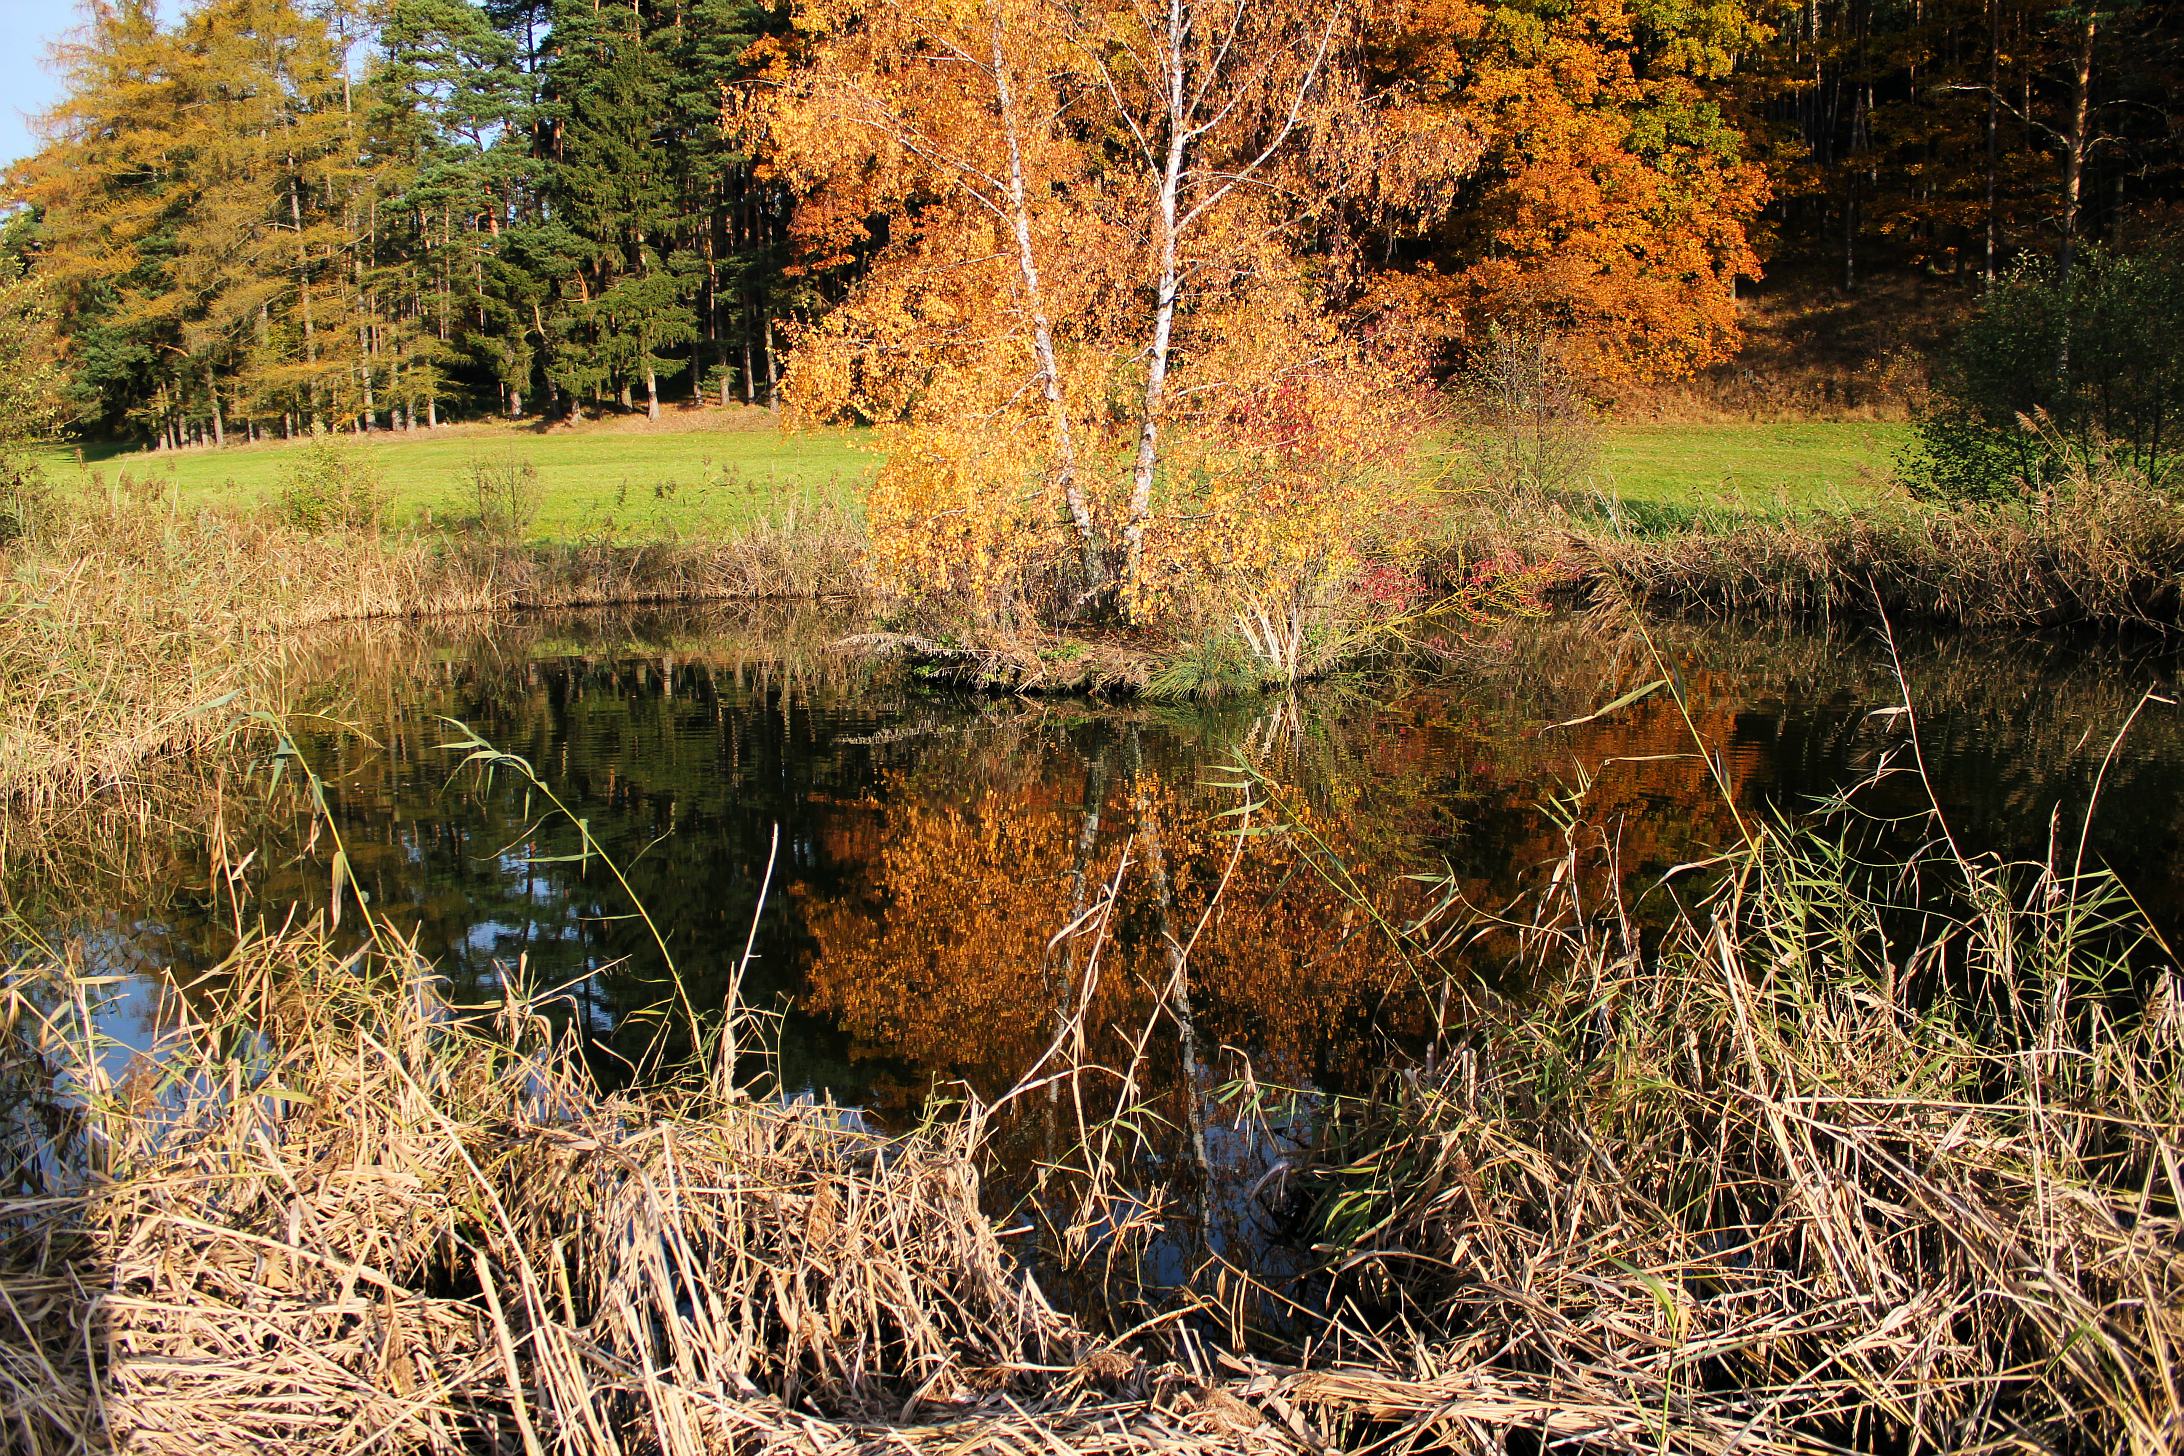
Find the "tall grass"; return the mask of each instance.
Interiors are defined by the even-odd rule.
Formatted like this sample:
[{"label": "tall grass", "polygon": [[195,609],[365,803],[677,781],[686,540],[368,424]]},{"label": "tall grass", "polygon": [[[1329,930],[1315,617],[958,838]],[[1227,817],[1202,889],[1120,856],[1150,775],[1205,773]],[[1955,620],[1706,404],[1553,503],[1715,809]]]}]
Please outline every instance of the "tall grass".
[{"label": "tall grass", "polygon": [[[1006,1241],[1026,1220],[981,1196],[997,1109],[975,1106],[890,1137],[839,1111],[756,1098],[704,1062],[630,1091],[602,1089],[554,1002],[511,969],[490,1005],[453,1006],[416,947],[368,917],[360,950],[315,924],[249,934],[219,972],[178,995],[164,1040],[134,1056],[101,1041],[95,986],[52,953],[16,967],[0,987],[0,1074],[11,1110],[0,1177],[0,1377],[19,1449],[529,1451],[1277,1451],[1561,1448],[1611,1452],[2173,1451],[2184,1438],[2174,1354],[2184,1319],[2184,992],[2174,953],[2070,834],[2043,863],[2005,864],[1966,851],[1938,811],[1894,853],[1841,818],[1803,826],[1745,816],[1742,842],[1658,888],[1677,908],[1652,930],[1592,872],[1580,843],[1520,913],[1443,904],[1400,925],[1315,840],[1301,860],[1357,898],[1395,973],[1432,979],[1442,1031],[1367,1096],[1306,1099],[1284,1122],[1315,1132],[1246,1195],[1287,1220],[1311,1258],[1283,1278],[1213,1255],[1185,1279],[1115,1278],[1170,1215],[1126,1162],[1158,1113],[1142,1094],[1155,1023],[1129,1030],[1126,1066],[1084,1065],[1085,1029],[1066,1020],[1011,1098],[1074,1120],[1080,1146],[1041,1183],[1056,1256],[1104,1268],[1129,1318],[1086,1323],[1054,1309]],[[1125,876],[1168,874],[1150,845],[1060,935],[1085,1008]],[[1188,1034],[1195,928],[1176,922],[1158,1010]],[[1264,1117],[1277,1095],[1245,1080],[1224,1115],[1198,1076],[1190,1134],[1214,1116]],[[1283,800],[1269,788],[1240,815],[1237,853]],[[1471,972],[1489,954],[1503,991]]]},{"label": "tall grass", "polygon": [[1068,1359],[1068,1325],[1005,1268],[995,1231],[977,1210],[975,1173],[947,1133],[895,1144],[857,1131],[831,1110],[750,1103],[699,1081],[611,1096],[588,1079],[580,1049],[514,988],[500,1005],[453,1007],[409,946],[382,932],[367,950],[343,954],[317,926],[246,939],[174,1030],[143,1059],[116,1062],[77,980],[18,969],[0,989],[16,1130],[0,1222],[0,1376],[11,1448],[27,1452],[321,1450],[719,1451],[763,1433],[940,1412],[1020,1383],[1028,1365]]},{"label": "tall grass", "polygon": [[2184,1008],[2175,964],[2105,876],[1947,859],[1864,869],[1836,842],[1762,824],[1721,887],[1647,946],[1617,910],[1580,904],[1577,874],[1517,936],[1539,989],[1514,1012],[1458,997],[1441,1059],[1340,1110],[1313,1185],[1321,1239],[1341,1258],[1335,1284],[1357,1349],[1388,1349],[1387,1328],[1433,1330],[1418,1358],[1536,1410],[1550,1432],[1618,1449],[2171,1450],[2183,1435],[2174,1351],[2184,1311],[2179,1152],[2184,1149]]},{"label": "tall grass", "polygon": [[205,747],[235,730],[238,703],[278,703],[284,656],[300,630],[328,622],[548,607],[859,594],[864,588],[861,527],[834,508],[793,508],[728,541],[526,547],[477,536],[439,536],[360,530],[309,532],[269,514],[183,514],[174,504],[114,494],[58,513],[35,534],[0,555],[0,805],[63,803],[130,780],[155,759]]},{"label": "tall grass", "polygon": [[1476,561],[1512,555],[1550,570],[1568,586],[1668,610],[1752,614],[1788,619],[1870,618],[1878,609],[1900,619],[1985,628],[2085,627],[2173,631],[2184,626],[2184,502],[2121,474],[2108,472],[2023,500],[1939,508],[1902,501],[1808,511],[1704,513],[1662,524],[1595,501],[1482,498],[1457,511],[1438,573],[1452,579]]}]

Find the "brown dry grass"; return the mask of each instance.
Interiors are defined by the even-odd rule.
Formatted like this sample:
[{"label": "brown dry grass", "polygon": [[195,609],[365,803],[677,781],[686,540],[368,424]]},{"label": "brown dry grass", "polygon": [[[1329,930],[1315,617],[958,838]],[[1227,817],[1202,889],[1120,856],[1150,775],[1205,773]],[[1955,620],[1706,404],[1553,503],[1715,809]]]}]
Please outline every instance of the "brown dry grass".
[{"label": "brown dry grass", "polygon": [[2124,478],[2084,480],[2039,501],[1945,508],[1901,500],[1864,508],[1808,512],[1707,514],[1674,528],[1645,528],[1585,505],[1538,496],[1481,498],[1460,508],[1436,573],[1457,580],[1476,561],[1512,560],[1535,565],[1567,595],[1589,596],[1620,611],[1630,601],[1668,611],[1762,616],[1782,620],[1868,619],[1877,614],[1950,626],[2013,629],[2071,627],[2172,632],[2184,627],[2184,503]]},{"label": "brown dry grass", "polygon": [[234,731],[246,708],[278,706],[286,656],[300,631],[328,622],[608,604],[849,595],[864,590],[861,531],[846,516],[826,510],[783,517],[723,543],[520,547],[481,538],[354,531],[307,535],[261,515],[176,515],[140,504],[114,503],[67,513],[0,559],[0,805],[52,805],[125,783],[159,758],[204,747]]},{"label": "brown dry grass", "polygon": [[[1884,930],[1879,900],[1840,894],[1839,869],[1814,845],[1769,831],[1715,903],[1680,919],[1657,950],[1609,917],[1573,915],[1524,932],[1548,990],[1516,1017],[1471,1012],[1458,1055],[1331,1122],[1345,1142],[1322,1176],[1331,1243],[1348,1253],[1345,1283],[1376,1325],[1434,1328],[1433,1361],[1444,1369],[1489,1368],[1561,1419],[1663,1449],[2174,1451],[2184,1439],[2175,1350],[2184,1315],[2184,1177],[2184,1000],[2169,957],[2138,998],[2116,993],[2092,926],[2115,911],[2063,877],[2044,877],[2013,900],[1993,868],[1976,866],[1960,920],[1937,914],[1907,954]],[[1952,994],[1936,982],[1967,974],[1977,989]]]},{"label": "brown dry grass", "polygon": [[[1373,1096],[1319,1105],[1320,1136],[1291,1172],[1322,1259],[1302,1281],[1263,1291],[1290,1315],[1280,1330],[1235,1319],[1259,1275],[1213,1259],[1110,1342],[1049,1305],[980,1200],[986,1111],[884,1137],[827,1107],[781,1105],[729,1091],[716,1062],[638,1091],[604,1091],[541,1000],[455,1008],[412,946],[375,924],[356,953],[316,926],[249,936],[219,973],[175,1002],[166,1039],[132,1058],[99,1041],[91,986],[62,959],[16,967],[0,992],[0,1375],[14,1447],[36,1456],[75,1451],[1100,1452],[1501,1450],[1534,1439],[1592,1452],[2177,1451],[2184,1435],[2175,1353],[2184,1325],[2184,994],[2175,960],[2106,878],[2071,865],[2005,866],[1961,855],[1948,847],[1865,870],[1833,840],[1761,826],[1663,935],[1641,937],[1619,902],[1591,903],[1577,851],[1523,921],[1448,907],[1406,935],[1414,962],[1449,968],[1447,1029],[1427,1063],[1394,1072]],[[1516,1002],[1468,989],[1459,962],[1486,935],[1512,941],[1534,989]],[[1088,1131],[1077,1224],[1113,1227],[1118,1182]],[[1188,950],[1177,944],[1171,1011],[1187,1018]],[[1096,951],[1120,878],[1079,929]],[[1064,1063],[1058,1086],[1136,1077]]]}]

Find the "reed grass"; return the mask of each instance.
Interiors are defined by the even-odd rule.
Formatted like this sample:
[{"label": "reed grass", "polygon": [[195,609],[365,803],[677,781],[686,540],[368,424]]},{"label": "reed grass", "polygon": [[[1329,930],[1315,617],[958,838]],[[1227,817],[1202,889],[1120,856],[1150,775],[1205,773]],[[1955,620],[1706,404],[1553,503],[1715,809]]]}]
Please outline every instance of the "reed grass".
[{"label": "reed grass", "polygon": [[858,1131],[832,1110],[753,1103],[705,1082],[609,1096],[589,1080],[578,1048],[520,995],[490,1007],[452,1007],[410,947],[382,932],[366,950],[344,954],[320,926],[249,937],[219,971],[218,1013],[188,1016],[151,1052],[114,1071],[81,982],[19,969],[4,987],[10,1079],[35,1093],[11,1104],[51,1140],[17,1141],[1,1223],[0,1375],[16,1450],[188,1452],[324,1448],[710,1451],[805,1420],[896,1419],[998,1397],[1037,1364],[1068,1359],[1068,1324],[1007,1270],[961,1145],[946,1134],[893,1143]]},{"label": "reed grass", "polygon": [[1876,614],[1953,626],[2012,629],[2065,627],[2172,632],[2184,626],[2184,503],[2126,477],[2079,478],[2060,491],[2021,501],[1944,508],[1903,500],[1802,510],[1703,512],[1663,525],[1615,506],[1566,498],[1492,496],[1460,507],[1438,573],[1453,580],[1472,562],[1512,556],[1549,569],[1567,589],[1616,604],[1634,600],[1656,610],[1765,616],[1786,620],[1870,620]]},{"label": "reed grass", "polygon": [[[59,953],[33,957],[0,982],[0,1382],[17,1450],[67,1451],[1106,1452],[1569,1449],[1598,1452],[2175,1451],[2184,1440],[2176,1358],[2184,1317],[2184,989],[2172,950],[2066,832],[2043,863],[2007,864],[1966,852],[1939,811],[1892,855],[1840,817],[1807,826],[1742,817],[1743,841],[1664,885],[1678,911],[1649,933],[1581,845],[1520,912],[1474,910],[1450,895],[1415,923],[1365,917],[1409,973],[1437,977],[1441,1033],[1367,1096],[1308,1099],[1314,1135],[1250,1196],[1287,1211],[1315,1258],[1283,1280],[1213,1255],[1180,1285],[1138,1278],[1107,1335],[1054,1305],[1010,1242],[1024,1211],[991,1206],[981,1171],[1000,1110],[973,1104],[888,1136],[831,1107],[779,1103],[702,1061],[631,1091],[599,1086],[554,1000],[511,966],[495,1003],[455,1006],[414,945],[364,915],[362,948],[316,923],[251,932],[214,976],[177,994],[161,1042],[130,1055],[101,1039],[97,986]],[[1136,1099],[1157,1040],[1148,1022],[1126,1067],[1085,1066],[1068,1024],[1011,1098],[1051,1087],[1075,1110],[1082,1143],[1035,1210],[1067,1258],[1126,1263],[1169,1214],[1124,1164],[1154,1112]],[[1126,875],[1165,872],[1148,849],[1069,928],[1090,978]],[[1187,1024],[1195,931],[1175,924],[1160,1012]],[[1315,847],[1302,858],[1370,906],[1372,891]],[[1245,1082],[1227,1115],[1265,1116],[1279,1094]],[[1265,791],[1239,828],[1279,833],[1279,793]],[[1468,971],[1489,951],[1505,991]],[[1898,761],[1918,759],[1915,713]]]},{"label": "reed grass", "polygon": [[781,514],[727,541],[523,546],[486,538],[355,531],[310,533],[263,514],[190,514],[117,496],[63,513],[0,560],[0,803],[22,808],[72,800],[129,782],[155,760],[204,748],[237,731],[239,705],[274,706],[299,632],[329,622],[616,604],[851,595],[864,590],[862,527],[837,510],[818,508]]},{"label": "reed grass", "polygon": [[[1965,861],[1861,872],[1837,843],[1762,824],[1723,887],[1646,947],[1613,905],[1588,911],[1566,873],[1549,917],[1516,930],[1540,989],[1515,1012],[1457,998],[1444,1057],[1329,1118],[1335,1134],[1316,1176],[1317,1217],[1360,1348],[1385,1347],[1388,1327],[1434,1331],[1412,1358],[1442,1369],[1491,1372],[1496,1389],[1553,1414],[1552,1430],[1614,1449],[2170,1451],[2184,1438],[2174,1353],[2184,1309],[2178,1153],[2184,1129],[2184,1010],[2176,967],[2106,877]],[[1904,876],[1940,876],[1964,870],[1956,884],[1907,897]]]}]

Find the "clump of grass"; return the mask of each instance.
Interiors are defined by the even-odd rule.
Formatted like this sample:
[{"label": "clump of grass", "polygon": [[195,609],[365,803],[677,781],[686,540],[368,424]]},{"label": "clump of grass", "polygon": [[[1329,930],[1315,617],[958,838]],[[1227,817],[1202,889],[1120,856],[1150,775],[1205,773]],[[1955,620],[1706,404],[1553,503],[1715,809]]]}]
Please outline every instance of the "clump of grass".
[{"label": "clump of grass", "polygon": [[510,451],[493,458],[474,458],[469,467],[478,523],[488,534],[520,540],[534,523],[544,498],[536,465],[527,457]]},{"label": "clump of grass", "polygon": [[[1720,889],[1648,947],[1614,906],[1591,910],[1567,887],[1520,934],[1526,973],[1539,990],[1516,1008],[1458,996],[1440,1059],[1336,1110],[1315,1180],[1317,1222],[1354,1343],[1453,1374],[1434,1387],[1536,1408],[1555,1434],[1608,1449],[1981,1449],[2019,1439],[2042,1449],[2165,1450],[2179,1419],[2171,1351],[2184,1323],[2178,1156],[2184,1149],[2184,982],[2110,881],[2040,867],[2015,884],[2000,866],[1973,864],[1952,889],[1918,895],[1915,928],[1903,927],[1902,878],[1946,875],[1953,863],[1864,874],[1839,844],[1764,825]],[[1407,1356],[1386,1330],[1429,1331]]]},{"label": "clump of grass", "polygon": [[1931,508],[1903,500],[1862,507],[1808,511],[1700,512],[1660,521],[1584,500],[1488,497],[1468,503],[1450,522],[1438,574],[1451,579],[1476,558],[1511,556],[1548,567],[1568,584],[1619,603],[1630,599],[1674,610],[1763,615],[1792,620],[1889,616],[1963,626],[2140,628],[2171,631],[2184,626],[2184,503],[2111,470],[2023,500]]},{"label": "clump of grass", "polygon": [[1263,668],[1245,642],[1234,632],[1214,629],[1179,642],[1173,652],[1146,675],[1141,695],[1156,702],[1208,701],[1248,694],[1262,689]]},{"label": "clump of grass", "polygon": [[307,443],[285,468],[276,501],[280,515],[287,524],[307,533],[377,528],[387,515],[389,494],[376,460],[362,447],[341,445],[324,435]]},{"label": "clump of grass", "polygon": [[345,953],[317,926],[248,938],[219,970],[217,1002],[182,1001],[180,1024],[150,1053],[116,1068],[80,979],[19,967],[0,984],[5,1076],[20,1088],[0,1215],[0,1268],[10,1311],[0,1322],[0,1373],[14,1450],[64,1452],[86,1439],[149,1452],[353,1448],[710,1451],[759,1433],[946,1412],[978,1400],[998,1403],[1036,1368],[1071,1362],[1077,1336],[1005,1260],[962,1147],[946,1133],[895,1141],[860,1131],[831,1109],[756,1103],[698,1082],[610,1096],[590,1081],[577,1043],[552,1031],[552,1004],[511,993],[498,1006],[454,1007],[410,947],[381,931],[367,950]]},{"label": "clump of grass", "polygon": [[21,452],[0,448],[0,549],[30,537],[44,521],[51,508],[51,486],[38,462]]}]

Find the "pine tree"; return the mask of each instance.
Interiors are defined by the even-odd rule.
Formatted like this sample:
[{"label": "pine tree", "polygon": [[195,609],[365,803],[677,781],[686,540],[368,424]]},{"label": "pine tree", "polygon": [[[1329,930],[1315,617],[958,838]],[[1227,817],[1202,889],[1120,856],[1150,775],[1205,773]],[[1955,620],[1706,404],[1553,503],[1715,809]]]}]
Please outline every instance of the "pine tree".
[{"label": "pine tree", "polygon": [[674,367],[665,351],[696,337],[688,279],[669,267],[668,250],[681,215],[667,133],[671,71],[665,36],[640,6],[593,7],[588,0],[564,0],[553,10],[552,51],[546,70],[546,113],[552,127],[553,147],[546,183],[547,205],[576,241],[573,266],[559,288],[549,375],[575,398],[618,392],[626,404],[633,386],[643,385],[648,415],[658,418],[658,375]]}]

